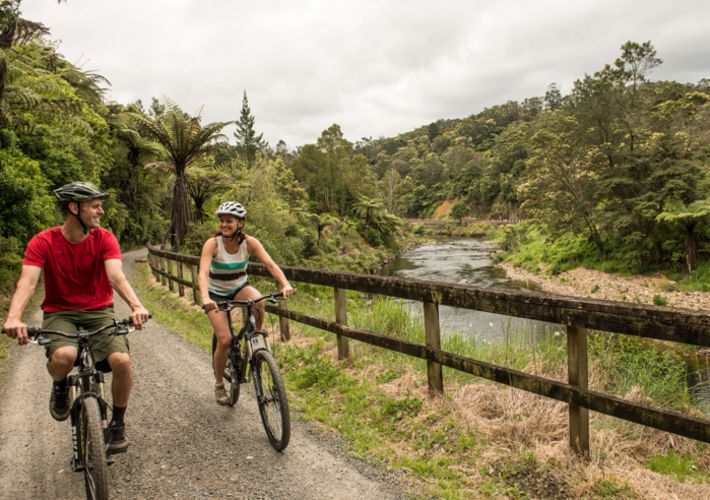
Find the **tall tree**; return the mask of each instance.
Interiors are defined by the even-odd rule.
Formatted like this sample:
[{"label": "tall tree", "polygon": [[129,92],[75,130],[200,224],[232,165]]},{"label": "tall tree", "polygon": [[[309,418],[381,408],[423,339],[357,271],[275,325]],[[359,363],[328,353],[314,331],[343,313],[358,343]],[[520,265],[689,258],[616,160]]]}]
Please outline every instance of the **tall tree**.
[{"label": "tall tree", "polygon": [[[20,17],[20,0],[0,0],[0,105],[2,106],[7,88],[9,71],[10,71],[11,51],[13,45],[25,43],[40,35],[49,34],[48,29],[40,23],[29,21]],[[3,126],[7,120],[5,111],[0,106],[0,127]]]},{"label": "tall tree", "polygon": [[245,90],[243,94],[242,106],[239,119],[236,124],[235,136],[237,143],[237,149],[240,155],[246,162],[249,168],[253,167],[255,162],[257,153],[263,150],[268,146],[267,142],[263,139],[263,133],[257,135],[255,129],[255,118],[251,113],[246,92]]},{"label": "tall tree", "polygon": [[167,162],[175,174],[175,184],[173,190],[173,198],[171,224],[170,232],[172,244],[178,246],[182,244],[187,233],[192,216],[186,169],[214,150],[216,139],[225,137],[220,132],[228,122],[215,122],[202,126],[200,115],[192,117],[180,109],[176,104],[168,102],[164,113],[154,117],[149,117],[139,114],[133,115],[142,133],[163,146],[167,155]]}]

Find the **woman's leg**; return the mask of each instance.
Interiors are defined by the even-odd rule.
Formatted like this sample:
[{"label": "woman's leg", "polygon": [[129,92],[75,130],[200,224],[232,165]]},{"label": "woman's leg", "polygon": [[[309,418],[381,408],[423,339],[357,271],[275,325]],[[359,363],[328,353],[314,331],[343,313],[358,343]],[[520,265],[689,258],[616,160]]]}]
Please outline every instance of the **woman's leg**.
[{"label": "woman's leg", "polygon": [[214,356],[215,385],[219,385],[223,383],[223,375],[226,363],[227,352],[231,341],[231,334],[229,328],[225,311],[213,310],[208,313],[208,317],[211,323],[217,340]]},{"label": "woman's leg", "polygon": [[[251,286],[247,284],[243,289],[239,290],[235,296],[235,300],[239,300],[254,299],[258,298],[262,295],[258,290]],[[261,330],[263,322],[265,306],[263,301],[253,307],[252,311],[254,315],[258,331]]]}]

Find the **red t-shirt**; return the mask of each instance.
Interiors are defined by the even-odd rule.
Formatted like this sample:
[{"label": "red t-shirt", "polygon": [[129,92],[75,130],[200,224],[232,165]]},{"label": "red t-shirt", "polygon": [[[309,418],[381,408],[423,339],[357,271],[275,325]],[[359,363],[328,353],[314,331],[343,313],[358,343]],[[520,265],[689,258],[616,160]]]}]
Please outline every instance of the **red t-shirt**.
[{"label": "red t-shirt", "polygon": [[63,235],[59,226],[41,232],[33,237],[28,244],[24,256],[23,265],[42,267],[44,274],[45,298],[41,306],[44,312],[56,312],[68,310],[89,310],[107,307],[113,304],[113,291],[105,269],[104,261],[111,259],[121,259],[121,251],[116,237],[110,232],[101,228],[92,229],[82,242],[75,244],[68,241]]}]

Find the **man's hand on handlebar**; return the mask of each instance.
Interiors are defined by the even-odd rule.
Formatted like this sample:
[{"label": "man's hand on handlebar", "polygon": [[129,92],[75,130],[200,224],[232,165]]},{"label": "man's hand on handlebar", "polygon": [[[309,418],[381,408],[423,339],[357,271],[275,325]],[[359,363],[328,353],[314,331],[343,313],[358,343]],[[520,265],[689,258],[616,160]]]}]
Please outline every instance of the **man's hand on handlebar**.
[{"label": "man's hand on handlebar", "polygon": [[19,345],[23,345],[27,344],[29,340],[28,337],[27,325],[20,320],[16,320],[8,318],[5,322],[3,326],[3,331],[11,338],[16,338]]},{"label": "man's hand on handlebar", "polygon": [[142,325],[147,322],[150,317],[149,312],[141,305],[132,310],[130,315],[130,319],[133,325],[137,329],[142,329]]}]

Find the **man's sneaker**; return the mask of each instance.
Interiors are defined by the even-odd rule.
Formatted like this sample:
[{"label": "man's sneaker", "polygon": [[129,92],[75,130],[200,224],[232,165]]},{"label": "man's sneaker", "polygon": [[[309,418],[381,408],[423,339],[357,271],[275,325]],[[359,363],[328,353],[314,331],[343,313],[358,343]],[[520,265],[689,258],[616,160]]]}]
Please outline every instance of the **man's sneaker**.
[{"label": "man's sneaker", "polygon": [[109,448],[111,453],[122,453],[126,451],[128,447],[128,442],[125,436],[125,426],[122,422],[120,424],[115,421],[111,421],[109,428]]},{"label": "man's sneaker", "polygon": [[218,405],[229,405],[229,398],[226,391],[224,384],[215,384],[215,399]]},{"label": "man's sneaker", "polygon": [[68,418],[70,411],[68,404],[68,385],[66,382],[60,383],[54,380],[51,393],[49,405],[50,413],[55,420],[59,421],[63,421]]}]

